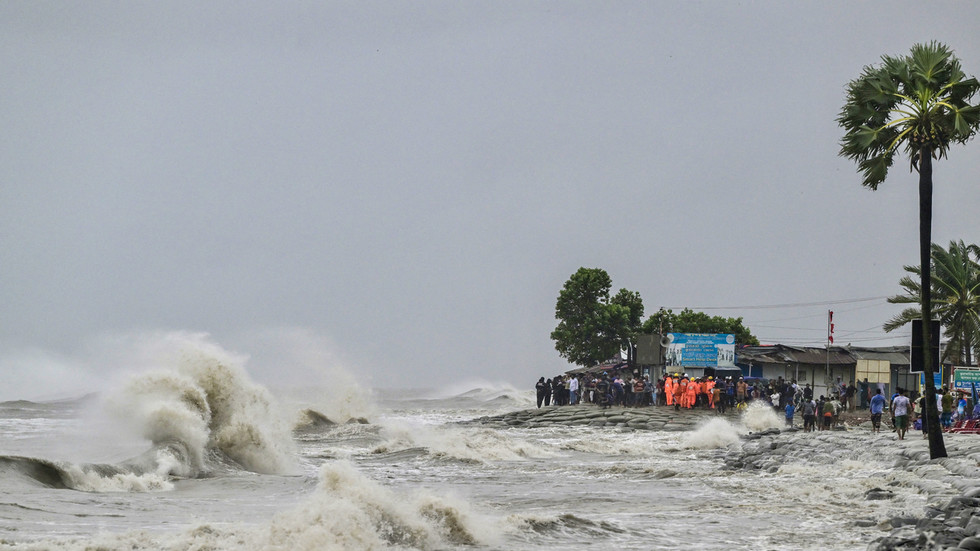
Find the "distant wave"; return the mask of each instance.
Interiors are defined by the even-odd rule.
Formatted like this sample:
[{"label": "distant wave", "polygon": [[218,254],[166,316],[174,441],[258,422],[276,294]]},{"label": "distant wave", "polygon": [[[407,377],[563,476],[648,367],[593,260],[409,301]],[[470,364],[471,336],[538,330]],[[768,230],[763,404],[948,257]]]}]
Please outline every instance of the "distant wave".
[{"label": "distant wave", "polygon": [[[19,478],[30,483],[56,489],[67,489],[96,492],[123,491],[145,491],[168,490],[172,487],[168,474],[146,470],[151,465],[141,465],[135,461],[120,465],[102,464],[78,464],[35,458],[16,456],[0,456],[0,479]],[[174,450],[160,450],[164,453],[173,453]]]},{"label": "distant wave", "polygon": [[293,431],[298,433],[319,432],[332,429],[341,424],[349,425],[352,424],[370,424],[369,420],[363,417],[354,417],[346,419],[343,423],[339,423],[331,419],[324,414],[316,410],[308,408],[301,411],[298,419],[294,425]]},{"label": "distant wave", "polygon": [[41,404],[34,402],[26,400],[14,400],[12,401],[8,401],[0,402],[0,408],[15,409],[31,408],[35,408],[42,407]]},{"label": "distant wave", "polygon": [[483,382],[464,382],[450,386],[433,389],[420,389],[403,392],[398,395],[398,400],[423,401],[433,405],[438,405],[450,407],[469,407],[490,405],[496,407],[528,407],[534,405],[535,401],[534,390],[530,388],[525,390],[517,389],[508,384],[495,384]]}]

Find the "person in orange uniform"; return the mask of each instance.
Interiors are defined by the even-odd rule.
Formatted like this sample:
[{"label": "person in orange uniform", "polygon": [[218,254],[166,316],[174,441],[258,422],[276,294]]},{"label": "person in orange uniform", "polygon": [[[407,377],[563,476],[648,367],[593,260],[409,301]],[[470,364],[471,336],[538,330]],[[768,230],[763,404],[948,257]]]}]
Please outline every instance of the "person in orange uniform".
[{"label": "person in orange uniform", "polygon": [[674,398],[674,402],[675,410],[679,410],[682,405],[682,403],[685,399],[686,394],[688,390],[689,381],[686,377],[682,377],[679,382],[675,385]]},{"label": "person in orange uniform", "polygon": [[713,377],[709,376],[705,384],[705,393],[707,396],[707,401],[711,409],[715,409],[715,402],[713,390],[715,386],[715,382]]},{"label": "person in orange uniform", "polygon": [[685,407],[689,409],[693,408],[696,403],[697,397],[700,391],[701,385],[696,379],[691,379],[688,386],[687,394],[687,398]]},{"label": "person in orange uniform", "polygon": [[674,402],[674,380],[668,373],[665,377],[664,386],[664,392],[666,401],[666,405],[671,406]]}]

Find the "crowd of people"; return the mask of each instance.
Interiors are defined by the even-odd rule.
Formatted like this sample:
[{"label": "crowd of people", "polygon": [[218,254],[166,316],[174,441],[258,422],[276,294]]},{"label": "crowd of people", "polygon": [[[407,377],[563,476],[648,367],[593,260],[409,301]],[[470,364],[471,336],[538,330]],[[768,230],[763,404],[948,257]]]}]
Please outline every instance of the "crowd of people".
[{"label": "crowd of people", "polygon": [[[785,417],[787,426],[793,426],[797,414],[801,415],[803,431],[830,430],[841,424],[842,412],[869,409],[873,432],[880,432],[883,415],[888,411],[892,429],[902,438],[910,428],[923,429],[924,397],[901,388],[887,397],[883,385],[869,385],[866,380],[857,384],[838,382],[830,387],[830,396],[814,396],[814,390],[809,383],[800,386],[795,379],[785,380],[781,377],[771,381],[759,378],[731,377],[692,377],[682,373],[669,373],[655,381],[638,373],[603,372],[559,375],[548,379],[541,377],[536,385],[537,407],[554,405],[559,406],[589,403],[605,408],[610,406],[633,407],[664,406],[676,409],[713,409],[723,414],[730,408],[741,408],[753,401],[764,403]],[[940,421],[945,429],[964,419],[980,419],[980,404],[974,404],[969,393],[951,391],[944,386],[937,395],[937,405],[940,409]]]},{"label": "crowd of people", "polygon": [[590,403],[602,406],[644,407],[656,405],[673,407],[678,410],[700,408],[715,409],[722,413],[727,410],[755,400],[760,400],[783,411],[788,404],[798,405],[803,398],[812,398],[812,391],[808,384],[803,388],[794,381],[785,381],[781,378],[770,382],[762,379],[746,380],[743,376],[736,379],[729,377],[716,379],[712,376],[694,377],[679,373],[668,374],[653,382],[646,374],[596,373],[559,375],[552,378],[540,377],[536,385],[537,407],[572,405],[579,403]]}]

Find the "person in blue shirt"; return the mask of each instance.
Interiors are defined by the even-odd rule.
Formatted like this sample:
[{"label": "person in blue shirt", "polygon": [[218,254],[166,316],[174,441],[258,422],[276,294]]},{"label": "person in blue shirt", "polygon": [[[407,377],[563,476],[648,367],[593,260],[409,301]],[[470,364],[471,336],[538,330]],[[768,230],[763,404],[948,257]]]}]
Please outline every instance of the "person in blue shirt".
[{"label": "person in blue shirt", "polygon": [[791,401],[785,406],[785,417],[787,426],[792,427],[793,425],[793,419],[795,411],[794,403]]},{"label": "person in blue shirt", "polygon": [[872,424],[873,426],[872,431],[876,433],[880,433],[881,418],[883,413],[886,401],[882,393],[881,389],[877,389],[876,393],[872,398],[870,402],[870,408]]}]

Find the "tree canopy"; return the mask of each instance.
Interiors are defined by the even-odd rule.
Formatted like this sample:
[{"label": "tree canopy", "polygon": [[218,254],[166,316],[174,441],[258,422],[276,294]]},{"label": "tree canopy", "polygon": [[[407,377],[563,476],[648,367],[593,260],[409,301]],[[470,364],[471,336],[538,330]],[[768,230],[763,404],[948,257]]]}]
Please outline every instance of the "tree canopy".
[{"label": "tree canopy", "polygon": [[742,345],[759,345],[759,341],[743,324],[742,318],[726,318],[719,316],[710,316],[704,313],[685,308],[677,315],[671,310],[661,309],[646,320],[642,326],[642,333],[697,333],[720,334],[734,334],[736,343]]},{"label": "tree canopy", "polygon": [[630,350],[638,332],[643,312],[642,299],[638,293],[622,288],[614,297],[610,297],[612,282],[608,274],[603,269],[582,267],[570,277],[561,290],[556,303],[555,317],[559,322],[551,336],[560,355],[572,363],[585,367],[591,367],[616,356],[623,349]]},{"label": "tree canopy", "polygon": [[[973,365],[973,352],[980,344],[980,248],[976,245],[966,245],[961,241],[950,241],[948,250],[937,244],[932,244],[932,276],[933,314],[937,316],[949,340],[943,358],[958,365]],[[899,283],[904,290],[904,294],[889,297],[888,302],[898,304],[921,304],[921,282],[911,276],[919,276],[921,269],[917,266],[904,266],[905,270],[912,275],[903,277]],[[884,330],[890,332],[921,317],[920,307],[909,307],[883,325]]]},{"label": "tree canopy", "polygon": [[862,75],[848,84],[846,101],[837,120],[845,132],[841,142],[840,155],[856,161],[863,176],[862,185],[874,190],[883,182],[898,150],[904,148],[914,170],[919,170],[923,162],[946,157],[950,144],[965,143],[975,135],[980,125],[980,106],[969,103],[980,87],[976,78],[966,76],[951,49],[944,44],[933,42],[913,45],[909,55],[899,57],[883,56],[881,65],[864,67]]}]

